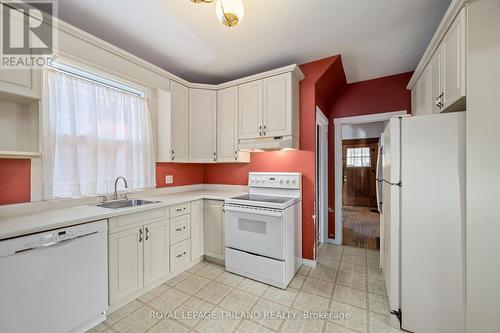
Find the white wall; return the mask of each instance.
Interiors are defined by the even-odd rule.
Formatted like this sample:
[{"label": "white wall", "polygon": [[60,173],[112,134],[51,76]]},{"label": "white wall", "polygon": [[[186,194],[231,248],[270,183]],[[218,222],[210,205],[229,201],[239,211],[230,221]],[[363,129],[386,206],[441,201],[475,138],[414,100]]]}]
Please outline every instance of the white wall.
[{"label": "white wall", "polygon": [[467,332],[500,332],[500,264],[498,259],[500,252],[500,158],[499,150],[500,136],[499,126],[500,116],[500,0],[479,0],[469,2],[468,19],[468,37],[467,108],[467,119],[466,214],[466,280]]},{"label": "white wall", "polygon": [[378,138],[384,130],[388,122],[372,122],[374,123],[369,123],[346,125],[342,125],[342,139],[345,140],[353,139],[374,138]]}]

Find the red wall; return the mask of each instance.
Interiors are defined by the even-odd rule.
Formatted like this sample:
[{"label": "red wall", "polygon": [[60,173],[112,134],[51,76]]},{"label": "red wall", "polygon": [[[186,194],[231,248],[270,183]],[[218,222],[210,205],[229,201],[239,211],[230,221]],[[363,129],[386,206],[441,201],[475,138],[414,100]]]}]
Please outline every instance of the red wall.
[{"label": "red wall", "polygon": [[31,199],[31,161],[28,159],[0,159],[0,205],[5,204],[9,204],[25,202],[29,202]]},{"label": "red wall", "polygon": [[300,84],[300,151],[288,151],[252,153],[250,164],[206,164],[204,170],[204,182],[210,184],[247,184],[248,172],[255,171],[298,172],[302,172],[302,193],[303,197],[302,206],[302,228],[303,240],[302,249],[304,259],[315,259],[315,229],[312,217],[314,210],[315,150],[315,134],[316,120],[315,113],[317,102],[322,105],[323,112],[327,110],[327,105],[324,101],[330,98],[320,94],[321,101],[317,100],[318,95],[317,86],[318,82],[332,66],[340,61],[340,56],[335,56],[302,65],[300,67],[306,77]]},{"label": "red wall", "polygon": [[[203,164],[175,163],[156,163],[156,177],[157,187],[161,188],[162,187],[181,186],[185,185],[202,184],[203,182],[203,175],[204,173]],[[165,175],[172,175],[174,179],[173,184],[165,184]]]},{"label": "red wall", "polygon": [[[343,89],[332,102],[329,111],[329,156],[333,157],[329,159],[328,177],[329,181],[329,204],[331,208],[335,207],[334,202],[334,139],[335,135],[334,130],[334,118],[339,118],[406,110],[411,114],[411,92],[405,88],[413,73],[413,72],[404,73],[380,78],[348,84]],[[335,230],[335,222],[333,214],[330,213],[328,231],[329,237],[333,237]]]}]

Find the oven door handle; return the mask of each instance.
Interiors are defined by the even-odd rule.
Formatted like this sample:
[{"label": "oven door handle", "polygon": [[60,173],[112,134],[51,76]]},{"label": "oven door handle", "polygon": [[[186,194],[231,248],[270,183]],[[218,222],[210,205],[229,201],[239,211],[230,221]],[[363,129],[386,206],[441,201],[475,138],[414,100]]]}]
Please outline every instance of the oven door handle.
[{"label": "oven door handle", "polygon": [[279,218],[283,217],[283,212],[275,210],[260,209],[248,207],[248,208],[239,207],[235,206],[225,205],[225,212],[231,212],[244,213],[260,215],[267,216],[275,217],[279,217]]}]

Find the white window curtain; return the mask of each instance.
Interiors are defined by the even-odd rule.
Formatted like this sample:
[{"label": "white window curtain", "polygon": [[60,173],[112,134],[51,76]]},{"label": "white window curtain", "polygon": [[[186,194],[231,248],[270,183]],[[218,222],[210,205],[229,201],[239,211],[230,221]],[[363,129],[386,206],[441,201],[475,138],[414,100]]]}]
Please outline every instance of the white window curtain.
[{"label": "white window curtain", "polygon": [[46,199],[61,197],[70,197],[87,196],[112,193],[114,189],[114,180],[119,176],[123,176],[127,179],[130,190],[155,187],[155,167],[153,139],[150,112],[147,100],[141,96],[108,87],[100,83],[54,70],[44,70],[42,120],[43,118],[43,153],[44,195]]}]

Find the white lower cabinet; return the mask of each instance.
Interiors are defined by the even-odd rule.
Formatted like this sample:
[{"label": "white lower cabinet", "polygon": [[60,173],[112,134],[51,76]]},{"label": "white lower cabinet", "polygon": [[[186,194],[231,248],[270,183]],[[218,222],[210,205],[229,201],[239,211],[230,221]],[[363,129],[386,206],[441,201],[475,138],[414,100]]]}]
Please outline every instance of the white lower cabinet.
[{"label": "white lower cabinet", "polygon": [[204,255],[217,259],[224,260],[224,239],[223,200],[207,200],[201,199],[191,202],[183,203],[163,208],[157,208],[140,212],[118,216],[109,219],[108,265],[109,271],[109,311],[112,312],[193,265],[203,259]]},{"label": "white lower cabinet", "polygon": [[181,271],[187,268],[191,261],[190,239],[186,240],[170,246],[170,271],[173,273]]},{"label": "white lower cabinet", "polygon": [[205,229],[205,255],[218,259],[224,260],[224,254],[225,250],[224,243],[224,219],[223,208],[224,202],[217,200],[206,200],[205,203],[204,215]]},{"label": "white lower cabinet", "polygon": [[140,239],[142,230],[142,226],[132,229],[109,235],[109,300],[110,305],[119,301],[133,294],[143,288],[143,245]]},{"label": "white lower cabinet", "polygon": [[144,285],[147,286],[151,283],[156,281],[168,275],[169,273],[169,225],[168,221],[157,222],[149,224],[144,227]]},{"label": "white lower cabinet", "polygon": [[148,287],[153,286],[167,279],[169,275],[169,244],[169,227],[168,210],[164,208],[159,208],[109,219],[108,265],[109,273],[109,302],[111,311],[139,296],[146,291]]},{"label": "white lower cabinet", "polygon": [[203,256],[204,254],[204,200],[199,200],[191,202],[191,260],[193,261]]},{"label": "white lower cabinet", "polygon": [[176,217],[171,219],[170,224],[170,244],[174,244],[187,239],[190,238],[190,219],[191,217],[189,213],[185,215]]}]

